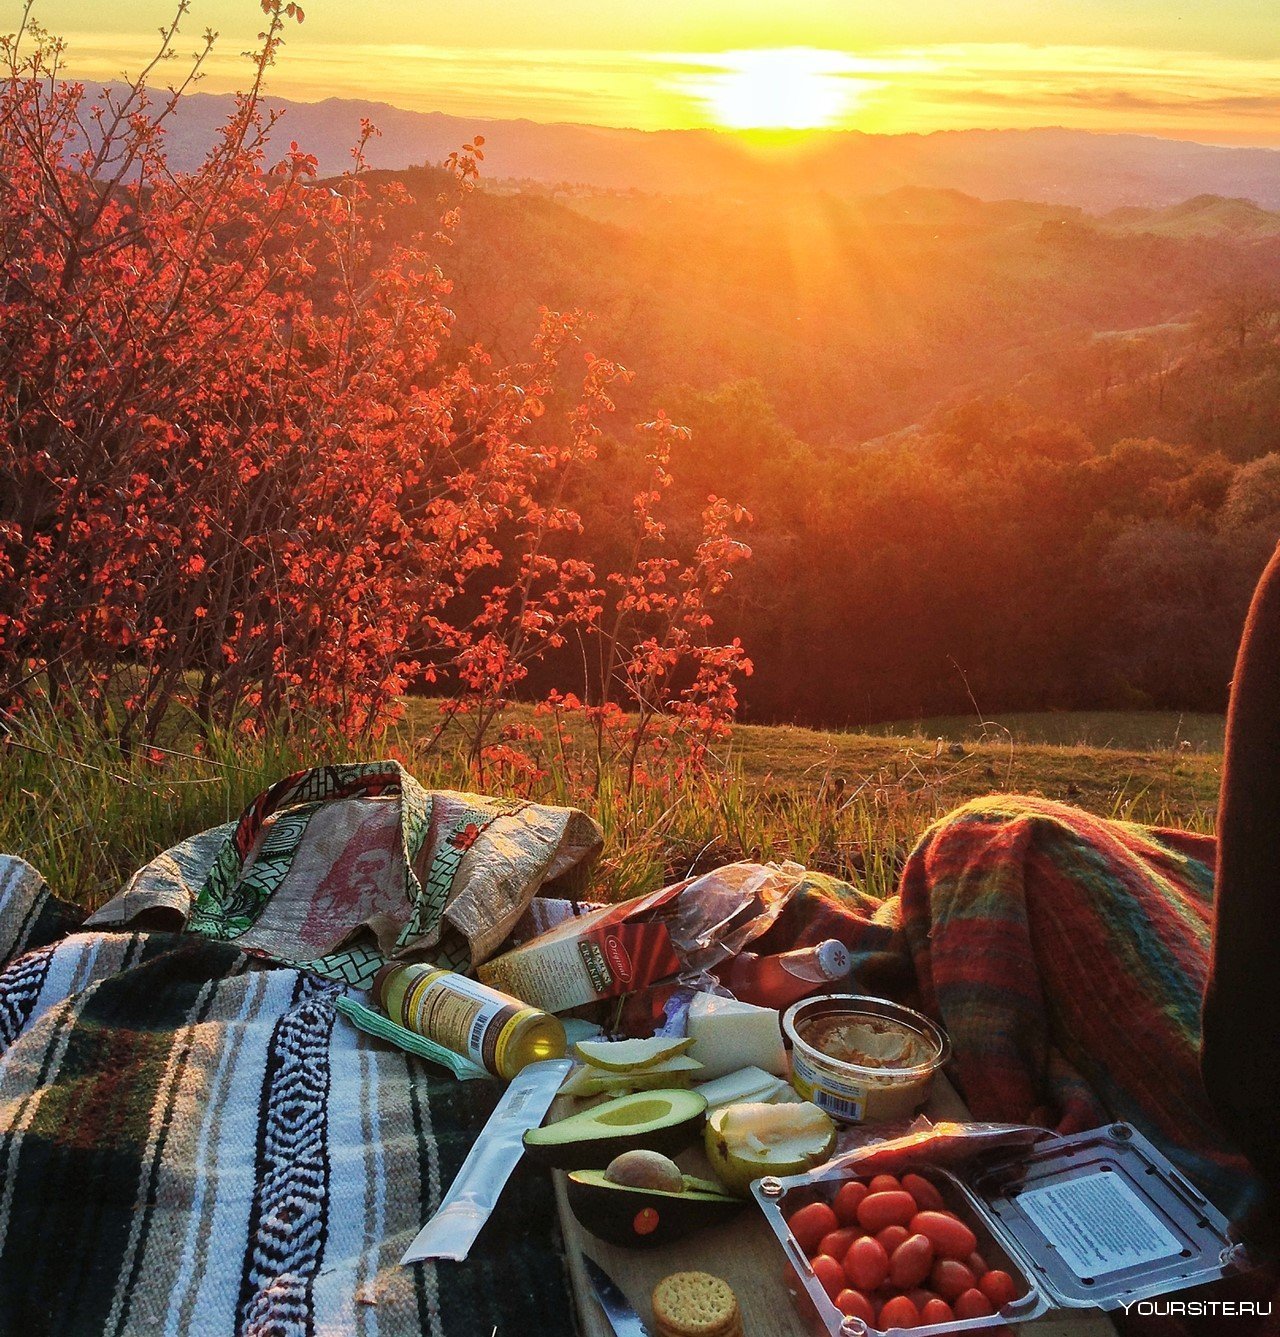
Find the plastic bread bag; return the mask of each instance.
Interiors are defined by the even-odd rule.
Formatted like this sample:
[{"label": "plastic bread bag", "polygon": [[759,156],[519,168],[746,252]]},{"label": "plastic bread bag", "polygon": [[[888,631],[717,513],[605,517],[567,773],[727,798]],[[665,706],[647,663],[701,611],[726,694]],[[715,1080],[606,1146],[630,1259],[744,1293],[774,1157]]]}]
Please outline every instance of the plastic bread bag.
[{"label": "plastic bread bag", "polygon": [[791,861],[780,865],[744,863],[726,865],[687,882],[666,915],[671,942],[682,961],[681,979],[709,971],[738,953],[774,923],[800,884],[805,869]]}]

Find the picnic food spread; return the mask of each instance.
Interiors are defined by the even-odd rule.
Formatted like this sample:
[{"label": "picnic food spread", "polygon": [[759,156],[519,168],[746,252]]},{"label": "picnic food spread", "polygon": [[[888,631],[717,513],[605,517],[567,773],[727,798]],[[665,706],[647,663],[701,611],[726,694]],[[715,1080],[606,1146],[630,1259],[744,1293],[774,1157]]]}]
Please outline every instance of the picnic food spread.
[{"label": "picnic food spread", "polygon": [[[572,1043],[574,1066],[560,1085],[561,1104],[575,1104],[522,1134],[527,1159],[565,1174],[566,1207],[590,1236],[620,1249],[661,1251],[697,1231],[723,1225],[756,1202],[778,1235],[778,1289],[833,1337],[909,1329],[942,1331],[959,1320],[985,1326],[1083,1302],[1066,1287],[1037,1283],[1026,1239],[1008,1239],[967,1186],[940,1162],[1000,1154],[1030,1166],[1038,1133],[1016,1139],[940,1130],[902,1139],[914,1159],[908,1167],[858,1172],[858,1155],[890,1155],[894,1141],[877,1137],[876,1127],[904,1123],[927,1102],[935,1074],[951,1055],[947,1037],[926,1015],[885,998],[833,991],[832,963],[849,960],[825,943],[781,956],[724,954],[724,936],[740,947],[773,923],[791,893],[784,871],[737,865],[723,883],[700,879],[614,907],[566,915],[479,969],[490,986],[422,965],[385,967],[374,990],[394,1017],[504,1076],[564,1050],[560,1011],[578,1029],[589,1015],[601,1029]],[[741,1309],[726,1283],[705,1273],[679,1273],[660,1282],[650,1302],[656,1332],[729,1336],[742,1331]],[[1129,1213],[1137,1250],[1098,1264],[1119,1271],[1192,1255],[1174,1285],[1210,1270],[1209,1256],[1163,1246],[1174,1238],[1148,1210],[1149,1184],[1133,1175],[1142,1194],[1109,1207]],[[1102,1199],[1055,1197],[1031,1223],[1059,1257]],[[491,986],[526,988],[535,1005]],[[1160,1175],[1164,1168],[1148,1158],[1143,1176]],[[734,980],[756,1001],[732,996]]]}]

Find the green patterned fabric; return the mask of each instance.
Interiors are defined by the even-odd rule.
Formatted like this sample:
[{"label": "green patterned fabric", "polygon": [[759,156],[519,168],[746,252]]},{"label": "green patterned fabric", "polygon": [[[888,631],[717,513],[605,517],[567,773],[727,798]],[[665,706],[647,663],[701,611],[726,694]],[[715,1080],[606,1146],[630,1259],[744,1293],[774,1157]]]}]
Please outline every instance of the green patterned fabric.
[{"label": "green patterned fabric", "polygon": [[365,987],[387,959],[423,959],[464,972],[493,954],[539,890],[551,881],[568,894],[577,893],[602,841],[597,826],[578,810],[548,807],[499,798],[425,789],[394,760],[318,767],[286,777],[252,800],[236,822],[193,837],[140,870],[123,892],[87,922],[94,927],[144,926],[187,931],[234,944],[243,951],[353,985]]}]

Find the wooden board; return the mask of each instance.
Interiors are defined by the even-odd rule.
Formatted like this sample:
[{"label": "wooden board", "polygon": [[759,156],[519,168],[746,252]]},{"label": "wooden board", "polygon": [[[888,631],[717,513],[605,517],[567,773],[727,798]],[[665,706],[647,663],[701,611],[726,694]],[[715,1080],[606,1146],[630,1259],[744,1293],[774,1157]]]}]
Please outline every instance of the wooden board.
[{"label": "wooden board", "polygon": [[[743,1316],[745,1337],[813,1337],[814,1331],[801,1317],[786,1292],[782,1279],[784,1262],[775,1237],[752,1202],[728,1225],[695,1233],[673,1245],[649,1250],[622,1250],[585,1233],[567,1207],[564,1173],[555,1171],[556,1195],[567,1251],[571,1278],[582,1337],[614,1337],[612,1328],[595,1300],[580,1257],[585,1250],[615,1281],[652,1331],[649,1295],[659,1280],[677,1270],[705,1270],[721,1277],[735,1290]],[[1115,1337],[1114,1325],[1100,1310],[1076,1314],[1050,1315],[1019,1327],[1024,1337]],[[938,1080],[927,1113],[935,1119],[963,1119],[968,1116],[963,1104],[946,1080]],[[677,1159],[688,1173],[708,1175],[707,1163],[698,1151],[692,1150]]]}]

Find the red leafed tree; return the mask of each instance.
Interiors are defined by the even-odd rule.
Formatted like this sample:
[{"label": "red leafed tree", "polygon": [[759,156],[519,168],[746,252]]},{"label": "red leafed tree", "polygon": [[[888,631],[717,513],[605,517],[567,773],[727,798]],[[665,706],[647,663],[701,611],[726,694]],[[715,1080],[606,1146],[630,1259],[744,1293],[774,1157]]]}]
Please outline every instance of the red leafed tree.
[{"label": "red leafed tree", "polygon": [[132,84],[93,95],[61,76],[62,46],[25,15],[17,33],[0,41],[0,281],[5,309],[0,344],[0,710],[86,710],[129,745],[150,740],[184,707],[208,729],[323,716],[352,736],[380,729],[414,682],[435,682],[470,732],[473,758],[483,761],[495,719],[534,661],[575,636],[593,647],[589,690],[573,700],[603,729],[626,706],[633,776],[648,745],[676,725],[704,739],[733,711],[733,676],[749,667],[738,644],[717,644],[710,609],[745,550],[729,536],[734,508],[711,498],[702,545],[684,560],[659,552],[667,538],[656,511],[675,427],[650,424],[655,490],[638,500],[634,568],[606,577],[565,554],[582,521],[565,500],[571,472],[591,466],[621,367],[589,358],[579,394],[561,403],[578,317],[547,312],[522,364],[497,368],[482,348],[451,344],[450,286],[439,262],[483,156],[480,138],[452,158],[439,231],[394,247],[380,237],[388,210],[404,202],[394,188],[368,189],[362,168],[368,125],[342,178],[323,182],[303,147],[269,157],[274,121],[259,96],[297,6],[264,0],[265,26],[250,85],[197,170],[172,171],[164,153],[167,127],[214,41],[210,33],[181,80],[156,93],[150,80],[173,49],[186,3],[164,33],[158,59]]}]

